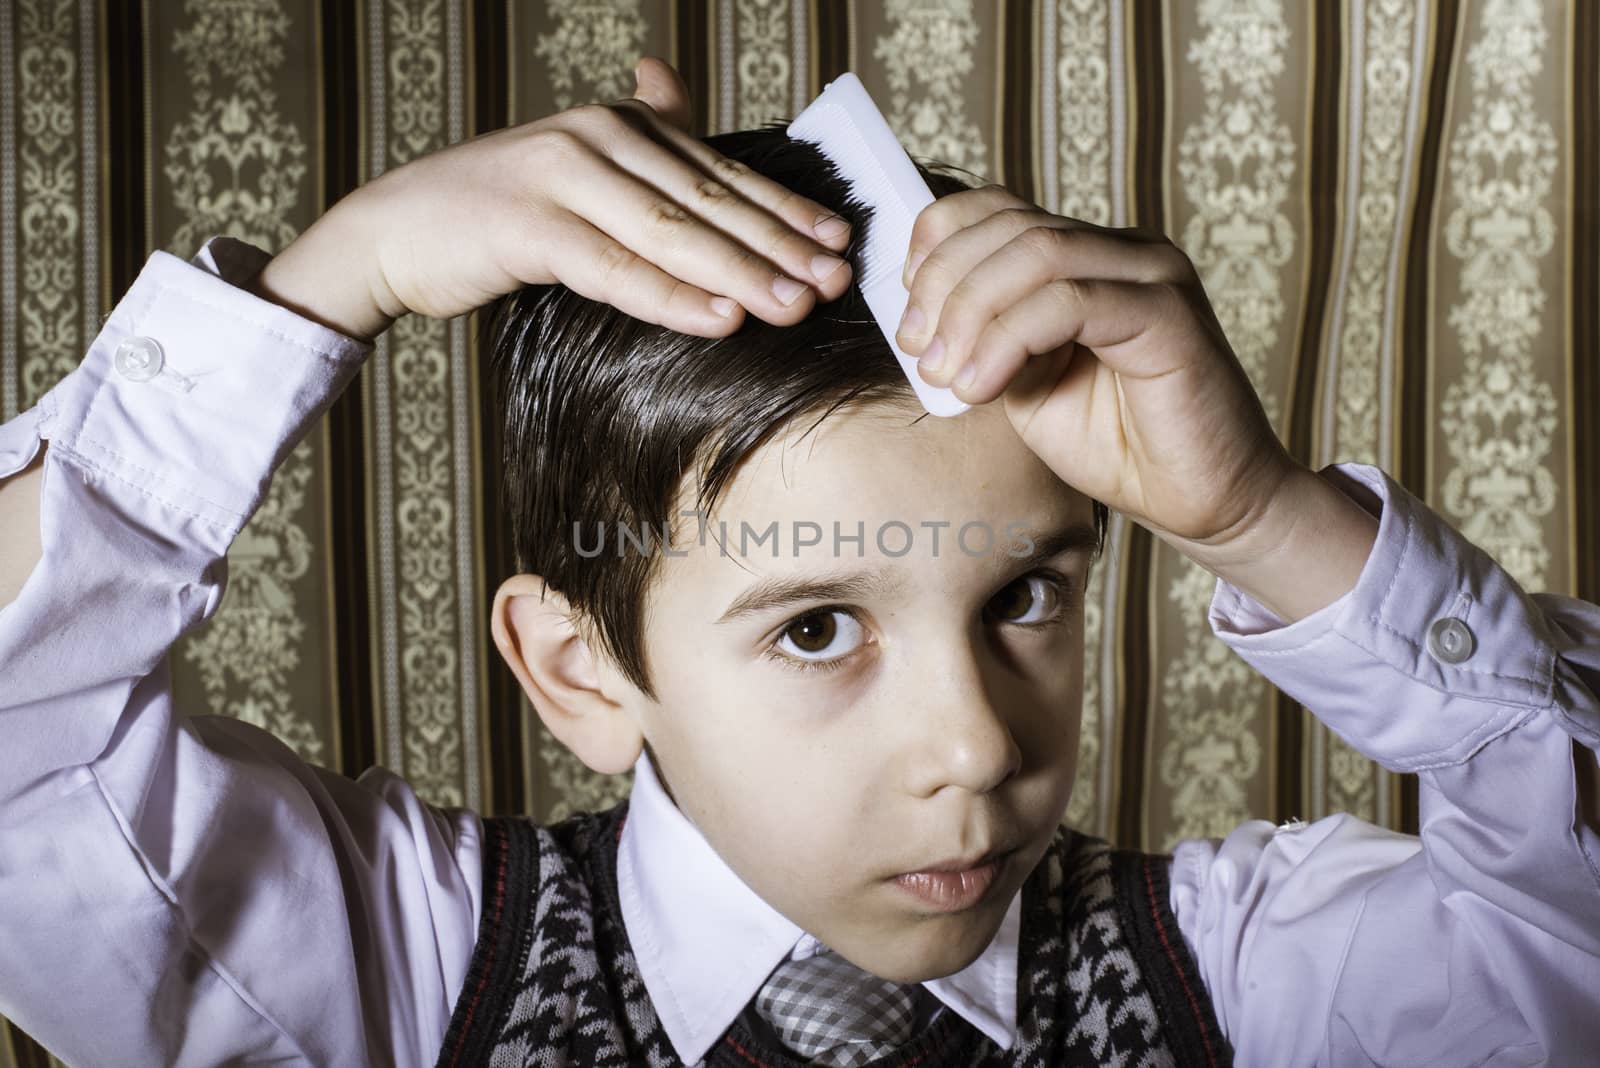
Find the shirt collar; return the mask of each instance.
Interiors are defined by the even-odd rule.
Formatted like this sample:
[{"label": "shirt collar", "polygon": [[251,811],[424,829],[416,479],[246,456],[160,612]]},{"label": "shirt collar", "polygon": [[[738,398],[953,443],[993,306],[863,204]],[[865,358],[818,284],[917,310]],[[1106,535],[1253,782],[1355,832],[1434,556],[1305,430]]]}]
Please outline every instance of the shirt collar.
[{"label": "shirt collar", "polygon": [[[664,790],[645,751],[635,763],[627,815],[618,848],[617,880],[624,925],[646,989],[679,1058],[691,1064],[701,1059],[747,1005],[776,966],[787,957],[801,958],[818,951],[818,941],[771,906],[731,870]],[[1021,890],[1013,898],[989,947],[965,969],[920,985],[1002,1047],[1010,1049],[1015,1035],[1017,962],[1021,906]]]}]

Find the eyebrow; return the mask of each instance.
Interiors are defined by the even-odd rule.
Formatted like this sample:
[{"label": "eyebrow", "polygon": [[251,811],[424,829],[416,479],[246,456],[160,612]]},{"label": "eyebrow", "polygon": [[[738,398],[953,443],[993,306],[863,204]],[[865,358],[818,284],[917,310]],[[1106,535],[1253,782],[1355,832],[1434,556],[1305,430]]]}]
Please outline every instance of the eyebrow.
[{"label": "eyebrow", "polygon": [[[888,598],[904,588],[906,577],[903,569],[888,564],[873,568],[831,572],[813,576],[766,578],[741,592],[715,622],[719,625],[789,605],[819,600],[863,600],[871,597]],[[1019,571],[1045,560],[1070,552],[1096,552],[1100,547],[1100,536],[1091,524],[1079,522],[1067,527],[1036,535],[1028,532],[1016,532],[1034,543],[1027,554],[1011,557]]]}]

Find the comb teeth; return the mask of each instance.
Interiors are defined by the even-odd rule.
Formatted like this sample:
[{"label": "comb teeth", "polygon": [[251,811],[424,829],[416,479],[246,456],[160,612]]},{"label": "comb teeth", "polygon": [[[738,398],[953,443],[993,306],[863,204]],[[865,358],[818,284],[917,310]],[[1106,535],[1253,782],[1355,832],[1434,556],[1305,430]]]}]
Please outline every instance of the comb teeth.
[{"label": "comb teeth", "polygon": [[856,283],[881,331],[925,410],[934,415],[955,416],[971,407],[948,389],[924,383],[917,369],[917,361],[899,348],[894,336],[909,297],[901,281],[916,214],[936,199],[855,74],[848,72],[828,84],[820,95],[786,128],[789,137],[814,143],[851,187],[851,196],[874,210],[860,254],[861,271]]}]

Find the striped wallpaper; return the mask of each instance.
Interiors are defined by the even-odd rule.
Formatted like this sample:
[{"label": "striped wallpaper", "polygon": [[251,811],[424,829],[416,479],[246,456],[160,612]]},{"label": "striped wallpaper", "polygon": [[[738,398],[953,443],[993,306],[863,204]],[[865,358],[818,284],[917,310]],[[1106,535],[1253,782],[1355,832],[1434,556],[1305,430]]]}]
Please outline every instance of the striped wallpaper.
[{"label": "striped wallpaper", "polygon": [[[691,85],[701,135],[793,115],[838,72],[857,70],[914,156],[958,165],[1062,213],[1109,225],[1163,228],[1189,252],[1278,432],[1305,464],[1353,460],[1380,464],[1508,567],[1527,587],[1600,600],[1600,7],[1584,0],[884,0],[13,0],[0,5],[0,417],[27,406],[73,365],[153,248],[187,256],[219,232],[277,250],[356,184],[455,141],[582,102],[627,96],[639,53],[669,57]],[[485,615],[511,557],[498,498],[497,437],[471,318],[445,323],[408,317],[382,338],[369,367],[289,460],[230,556],[230,588],[219,615],[174,652],[175,686],[192,712],[238,716],[269,728],[306,758],[352,775],[377,762],[403,773],[434,803],[555,818],[625,796],[627,777],[598,778],[552,744],[492,651]],[[1246,816],[1314,818],[1338,810],[1415,831],[1415,783],[1366,762],[1210,638],[1204,616],[1212,580],[1139,529],[1119,520],[1091,591],[1081,775],[1068,820],[1121,844],[1164,850],[1179,837],[1223,833]],[[0,1064],[52,1064],[49,1055],[9,1027]]]}]

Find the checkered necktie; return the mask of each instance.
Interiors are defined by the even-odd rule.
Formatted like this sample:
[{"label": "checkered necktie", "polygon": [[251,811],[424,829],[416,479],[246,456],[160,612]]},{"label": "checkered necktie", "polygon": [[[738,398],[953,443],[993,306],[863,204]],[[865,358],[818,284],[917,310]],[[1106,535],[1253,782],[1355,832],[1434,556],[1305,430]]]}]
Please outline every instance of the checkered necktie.
[{"label": "checkered necktie", "polygon": [[898,1048],[910,1039],[914,1022],[916,986],[893,983],[863,971],[828,949],[811,956],[782,962],[755,996],[756,1011],[772,1025],[785,1045],[814,1064],[842,1068],[857,1068]]}]

